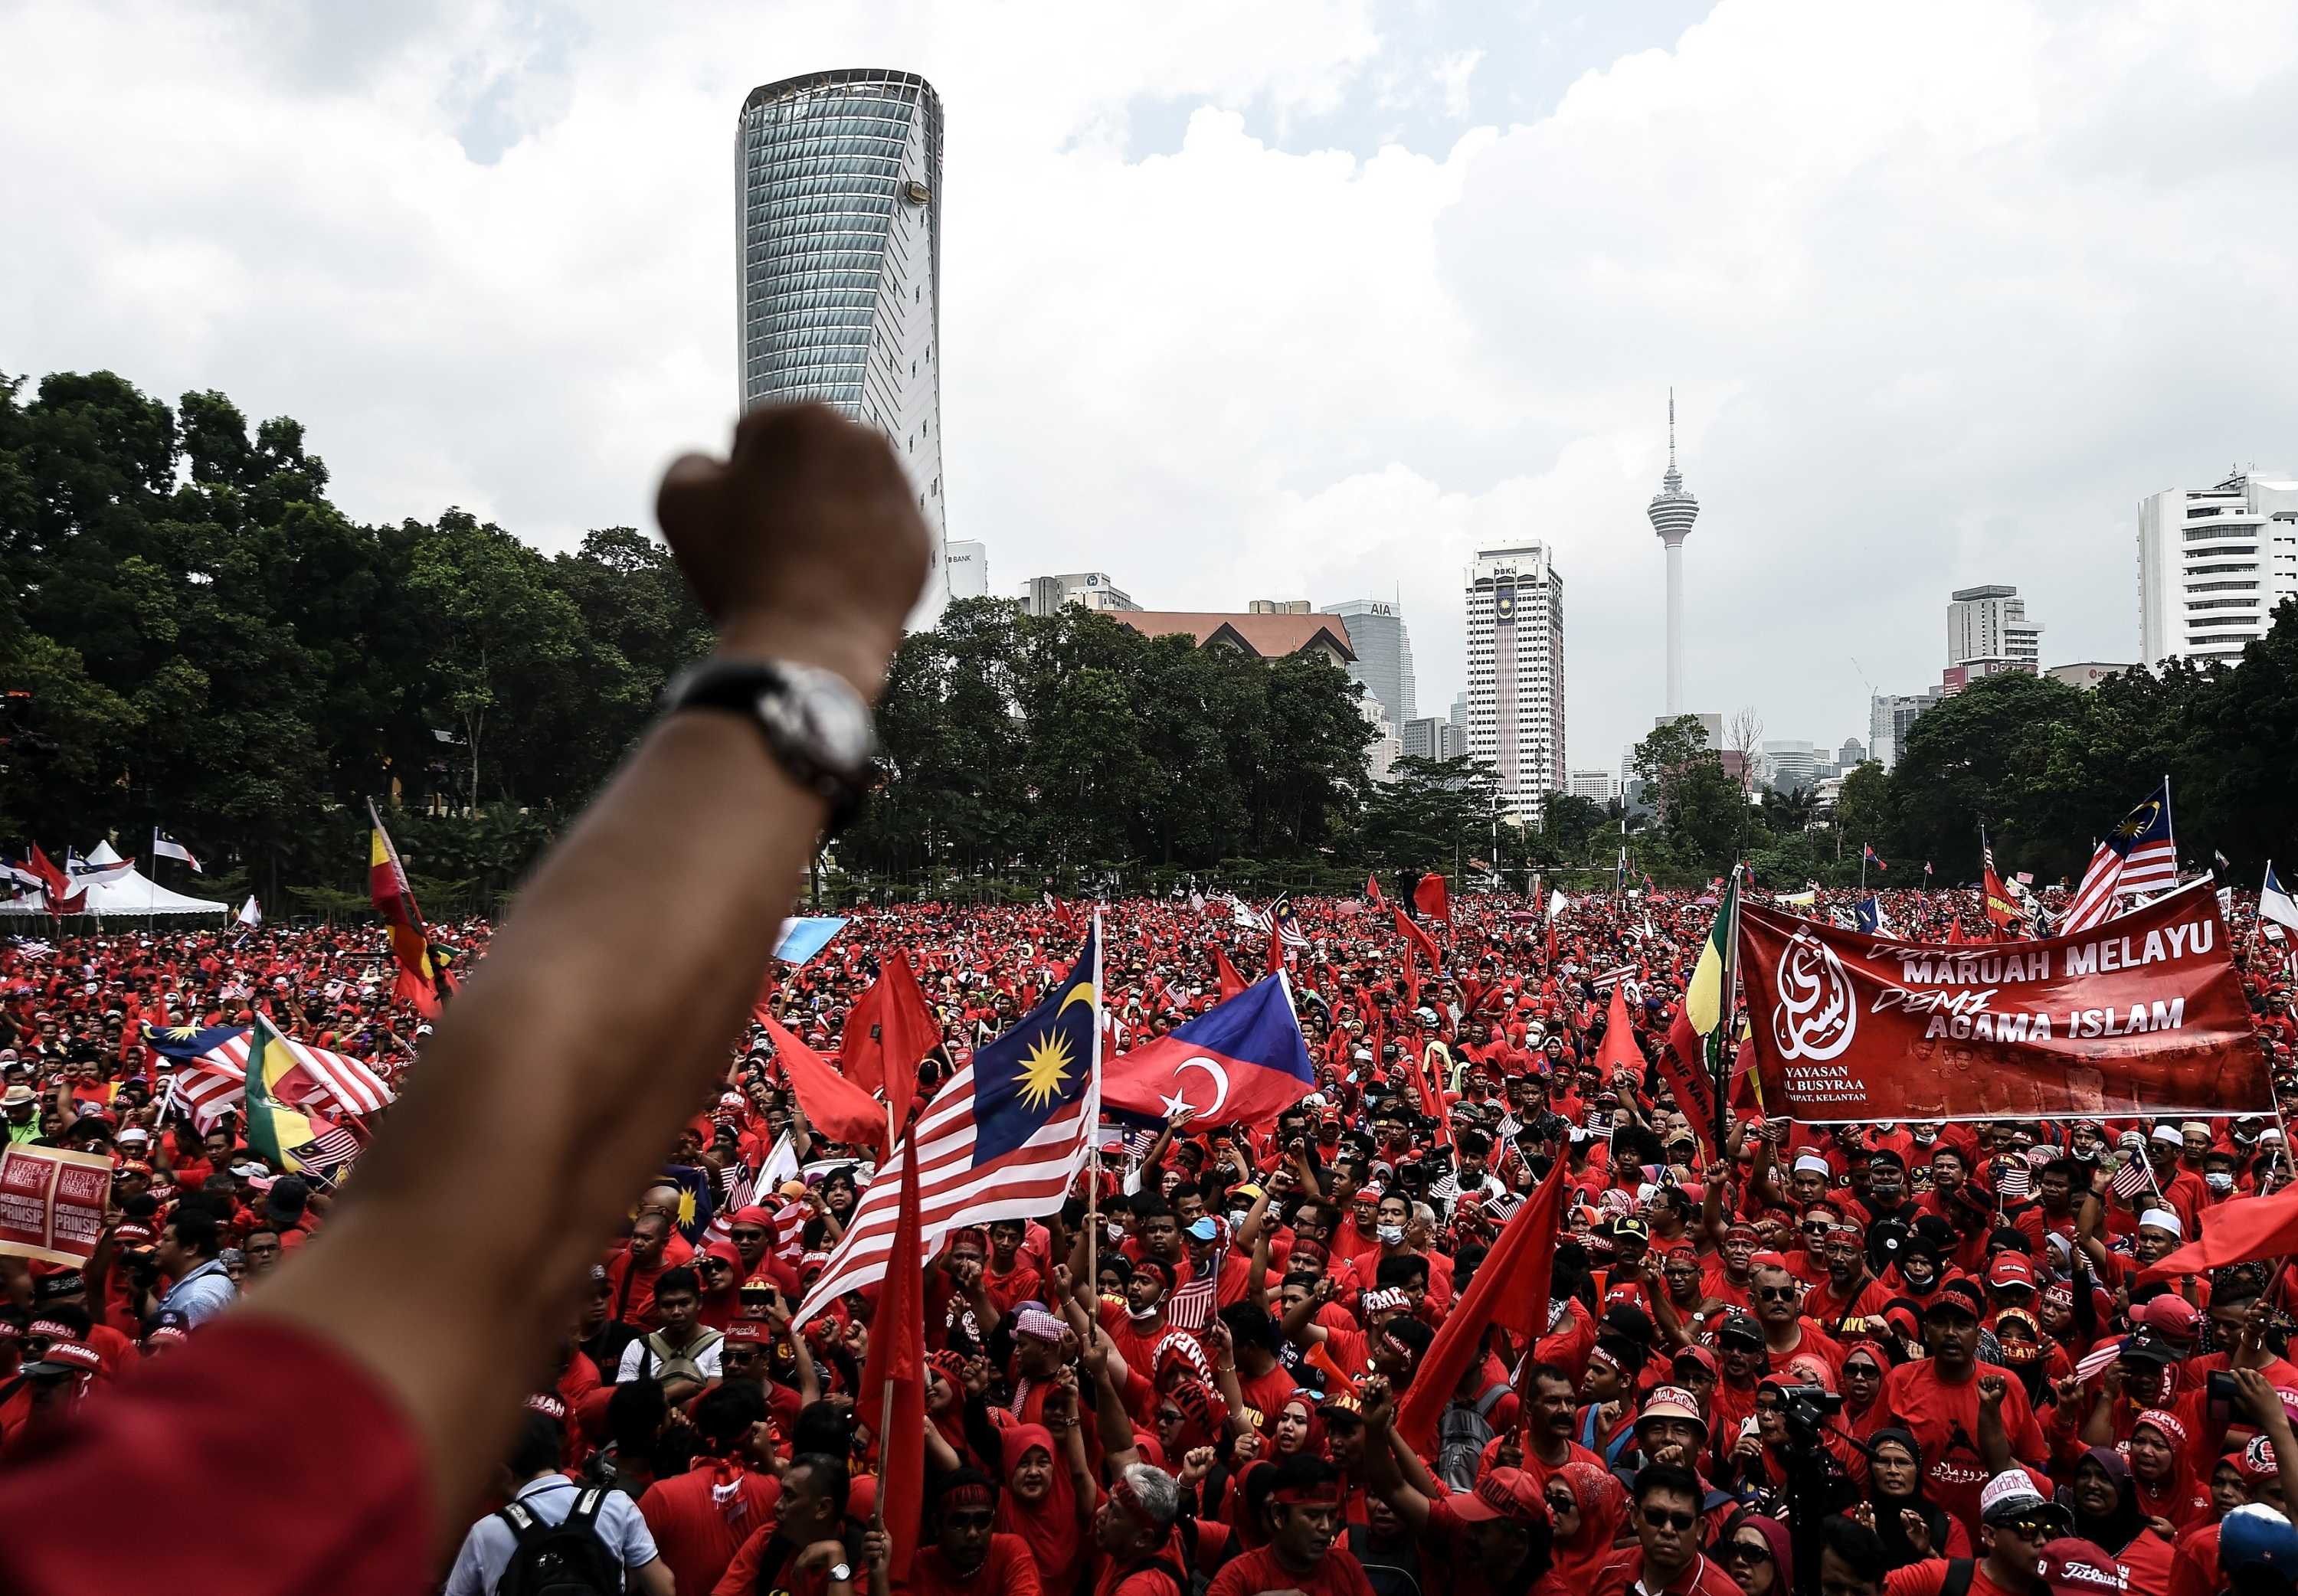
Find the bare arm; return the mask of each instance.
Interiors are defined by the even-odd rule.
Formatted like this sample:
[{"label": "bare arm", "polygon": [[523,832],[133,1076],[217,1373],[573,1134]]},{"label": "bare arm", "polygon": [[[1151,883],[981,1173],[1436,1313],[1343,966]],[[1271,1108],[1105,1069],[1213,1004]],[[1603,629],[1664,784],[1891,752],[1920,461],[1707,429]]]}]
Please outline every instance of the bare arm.
[{"label": "bare arm", "polygon": [[[728,1043],[748,1011],[825,812],[822,799],[788,775],[754,725],[731,714],[689,713],[658,725],[521,891],[519,906],[425,1049],[425,1061],[328,1226],[256,1294],[256,1311],[295,1322],[345,1351],[388,1386],[426,1450],[439,1526],[455,1532],[513,1432],[527,1370],[542,1366],[566,1324],[583,1275],[699,1095],[716,1080]],[[731,466],[688,457],[665,474],[658,509],[673,546],[731,655],[796,659],[835,671],[872,697],[925,566],[925,536],[897,463],[882,439],[817,407],[754,409],[739,426]],[[636,919],[621,911],[634,857],[679,914]]]},{"label": "bare arm", "polygon": [[1364,1451],[1367,1487],[1395,1510],[1415,1534],[1425,1533],[1430,1515],[1433,1498],[1407,1479],[1397,1460],[1406,1449],[1393,1429],[1393,1409],[1389,1400],[1386,1380],[1376,1377],[1366,1385],[1364,1391],[1364,1421],[1367,1432]]}]

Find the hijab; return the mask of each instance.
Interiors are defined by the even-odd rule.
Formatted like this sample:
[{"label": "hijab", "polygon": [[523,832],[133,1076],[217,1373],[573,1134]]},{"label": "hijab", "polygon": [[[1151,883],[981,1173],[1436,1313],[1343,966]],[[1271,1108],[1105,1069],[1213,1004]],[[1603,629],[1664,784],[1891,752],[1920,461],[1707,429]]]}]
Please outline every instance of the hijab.
[{"label": "hijab", "polygon": [[1594,1574],[1616,1556],[1615,1541],[1629,1506],[1625,1487],[1610,1471],[1581,1460],[1566,1464],[1553,1476],[1566,1484],[1577,1503],[1580,1519],[1578,1531],[1568,1540],[1554,1542],[1551,1548],[1552,1571],[1566,1584],[1577,1589],[1592,1584]]},{"label": "hijab", "polygon": [[[1949,1538],[1948,1520],[1943,1509],[1924,1493],[1924,1454],[1915,1437],[1906,1429],[1890,1426],[1877,1429],[1866,1441],[1869,1452],[1887,1443],[1897,1444],[1907,1451],[1914,1462],[1915,1489],[1909,1497],[1884,1497],[1871,1471],[1868,1497],[1889,1568],[1897,1569],[1929,1558],[1945,1558]],[[1929,1534],[1931,1550],[1920,1555],[1907,1535],[1899,1513],[1910,1508],[1922,1515]]]},{"label": "hijab", "polygon": [[2093,1462],[2104,1469],[2117,1490],[2116,1508],[2110,1515],[2098,1518],[2083,1512],[2071,1484],[2058,1492],[2059,1501],[2073,1514],[2074,1534],[2091,1541],[2118,1559],[2128,1543],[2145,1526],[2146,1516],[2139,1506],[2137,1483],[2127,1459],[2115,1446],[2101,1445],[2087,1448],[2076,1467]]},{"label": "hijab", "polygon": [[1771,1549],[1775,1570],[1773,1591],[1782,1596],[1794,1590],[1792,1551],[1792,1540],[1785,1526],[1773,1518],[1740,1509],[1727,1522],[1716,1545],[1729,1544],[1745,1526],[1756,1528]]},{"label": "hijab", "polygon": [[[1076,1589],[1090,1549],[1085,1525],[1080,1521],[1075,1488],[1049,1429],[1041,1425],[1015,1425],[998,1432],[1004,1486],[1000,1493],[994,1527],[996,1531],[1021,1536],[1027,1543],[1044,1590],[1066,1592]],[[1038,1448],[1047,1452],[1053,1475],[1046,1496],[1036,1503],[1023,1503],[1012,1489],[1013,1477],[1025,1454]]]}]

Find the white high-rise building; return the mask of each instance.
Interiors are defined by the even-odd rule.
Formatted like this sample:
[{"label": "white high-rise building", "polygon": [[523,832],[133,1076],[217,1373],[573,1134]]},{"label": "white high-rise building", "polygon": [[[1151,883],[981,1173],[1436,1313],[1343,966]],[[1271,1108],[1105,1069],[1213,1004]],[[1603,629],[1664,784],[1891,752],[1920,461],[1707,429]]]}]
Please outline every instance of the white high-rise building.
[{"label": "white high-rise building", "polygon": [[1392,726],[1401,729],[1418,717],[1411,645],[1398,604],[1392,601],[1361,600],[1319,606],[1316,613],[1343,616],[1356,658],[1348,674],[1384,706]]},{"label": "white high-rise building", "polygon": [[913,630],[932,626],[948,596],[938,398],[938,276],[941,203],[942,107],[935,90],[920,75],[898,70],[848,68],[785,79],[753,89],[740,109],[735,148],[740,401],[744,409],[770,401],[818,400],[881,430],[895,446],[931,535],[929,579],[908,624]]},{"label": "white high-rise building", "polygon": [[1571,771],[1568,780],[1568,790],[1571,796],[1588,799],[1601,805],[1618,796],[1618,781],[1609,771],[1600,769]]},{"label": "white high-rise building", "polygon": [[1534,814],[1544,793],[1564,790],[1566,781],[1562,583],[1542,543],[1479,551],[1465,579],[1467,632],[1467,753],[1496,766],[1502,802],[1510,812],[1527,818]]},{"label": "white high-rise building", "polygon": [[987,597],[989,590],[986,544],[977,540],[951,541],[946,547],[946,567],[949,595],[952,599],[978,599]]},{"label": "white high-rise building", "polygon": [[2027,620],[2023,602],[2013,585],[1990,584],[1953,591],[1947,617],[1947,667],[1964,667],[1971,674],[1985,674],[2005,669],[2018,669],[2033,675],[2038,670],[2041,623]]},{"label": "white high-rise building", "polygon": [[1660,492],[1649,503],[1647,514],[1655,533],[1662,539],[1666,552],[1666,674],[1665,714],[1671,719],[1682,712],[1682,619],[1683,554],[1682,549],[1699,516],[1698,500],[1683,488],[1683,478],[1676,464],[1674,395],[1670,388],[1668,409],[1669,457]]},{"label": "white high-rise building", "polygon": [[2151,671],[2172,657],[2236,664],[2245,643],[2266,635],[2276,605],[2298,594],[2298,484],[2285,474],[2234,473],[2212,489],[2162,492],[2138,502],[2141,662]]}]

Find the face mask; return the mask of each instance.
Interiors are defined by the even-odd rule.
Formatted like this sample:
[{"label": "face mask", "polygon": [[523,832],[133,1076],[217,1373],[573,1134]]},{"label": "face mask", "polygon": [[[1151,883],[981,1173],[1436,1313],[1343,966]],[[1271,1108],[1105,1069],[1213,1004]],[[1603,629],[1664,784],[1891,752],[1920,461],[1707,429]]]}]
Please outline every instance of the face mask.
[{"label": "face mask", "polygon": [[1147,1310],[1128,1310],[1128,1318],[1132,1322],[1145,1324],[1155,1319],[1158,1311],[1154,1307]]},{"label": "face mask", "polygon": [[1230,1211],[1228,1217],[1232,1229],[1241,1228],[1249,1216],[1249,1211]]},{"label": "face mask", "polygon": [[1401,1244],[1404,1237],[1404,1228],[1399,1225],[1383,1225],[1376,1227],[1376,1237],[1382,1245],[1393,1245]]},{"label": "face mask", "polygon": [[2214,1193],[2223,1194],[2230,1191],[2234,1185],[2234,1178],[2229,1172],[2207,1172],[2204,1179],[2209,1189]]}]

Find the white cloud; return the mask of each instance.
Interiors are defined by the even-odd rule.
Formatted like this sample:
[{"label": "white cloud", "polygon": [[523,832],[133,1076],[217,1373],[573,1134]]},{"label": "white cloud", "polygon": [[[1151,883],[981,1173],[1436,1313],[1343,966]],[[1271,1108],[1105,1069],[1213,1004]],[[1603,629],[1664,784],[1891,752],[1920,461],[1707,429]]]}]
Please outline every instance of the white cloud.
[{"label": "white cloud", "polygon": [[[551,547],[593,525],[644,520],[651,470],[674,448],[721,436],[734,404],[731,155],[736,109],[753,84],[831,64],[903,64],[931,77],[948,104],[944,342],[951,534],[983,538],[1001,591],[1039,570],[1104,567],[1147,603],[1206,608],[1262,596],[1403,596],[1428,713],[1460,684],[1459,574],[1478,542],[1548,538],[1566,578],[1572,764],[1606,765],[1658,707],[1657,547],[1641,514],[1661,467],[1664,388],[1680,388],[1685,471],[1706,508],[1689,550],[1691,694],[1703,709],[1757,702],[1775,733],[1831,743],[1865,726],[1854,657],[1887,688],[1936,680],[1946,590],[1981,579],[2021,583],[2054,659],[2133,656],[2132,500],[2243,460],[2298,468],[2298,385],[2286,294],[2298,147],[2298,15],[2286,7],[1952,4],[1889,11],[1805,0],[1728,0],[1669,46],[1592,61],[1556,106],[1505,130],[1460,123],[1533,30],[1577,37],[1579,21],[1500,4],[1426,46],[1421,11],[1363,0],[980,8],[889,0],[870,5],[293,7],[22,5],[0,15],[0,54],[28,64],[0,108],[15,291],[0,310],[0,365],[12,371],[112,367],[161,394],[221,386],[252,411],[304,419],[353,514],[381,520],[462,503]],[[1128,122],[1146,103],[1197,104],[1178,150],[1128,161]],[[1401,93],[1447,109],[1451,134],[1422,147],[1379,147]]]}]

